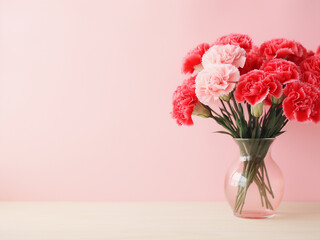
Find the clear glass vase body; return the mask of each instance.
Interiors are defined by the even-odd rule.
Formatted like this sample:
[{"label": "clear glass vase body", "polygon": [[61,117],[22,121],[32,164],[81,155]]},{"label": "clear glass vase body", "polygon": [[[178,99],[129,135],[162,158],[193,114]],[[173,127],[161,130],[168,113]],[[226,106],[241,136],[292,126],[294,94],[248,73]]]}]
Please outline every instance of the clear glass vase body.
[{"label": "clear glass vase body", "polygon": [[225,179],[225,195],[236,216],[246,218],[266,218],[274,216],[275,212],[280,204],[284,191],[284,181],[282,173],[279,167],[272,158],[270,152],[274,139],[235,139],[235,141],[239,147],[240,151],[240,154],[236,161],[229,167]]}]

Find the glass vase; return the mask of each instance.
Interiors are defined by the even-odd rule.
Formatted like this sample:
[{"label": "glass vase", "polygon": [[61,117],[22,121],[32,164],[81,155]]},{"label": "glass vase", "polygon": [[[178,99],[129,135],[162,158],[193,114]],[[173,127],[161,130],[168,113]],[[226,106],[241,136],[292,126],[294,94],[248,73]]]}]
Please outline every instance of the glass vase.
[{"label": "glass vase", "polygon": [[253,218],[257,219],[262,218],[266,218],[274,216],[277,209],[282,199],[284,191],[284,181],[283,176],[279,167],[273,160],[270,153],[270,149],[274,139],[260,139],[234,139],[240,150],[240,155],[234,163],[230,167],[227,172],[225,179],[225,195],[236,216],[244,218]]}]

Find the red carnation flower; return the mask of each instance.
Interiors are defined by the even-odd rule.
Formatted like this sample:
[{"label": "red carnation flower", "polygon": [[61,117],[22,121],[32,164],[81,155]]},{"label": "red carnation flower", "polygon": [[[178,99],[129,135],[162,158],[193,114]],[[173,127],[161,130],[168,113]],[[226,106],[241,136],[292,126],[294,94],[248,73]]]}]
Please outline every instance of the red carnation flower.
[{"label": "red carnation flower", "polygon": [[271,106],[272,104],[272,100],[271,95],[269,95],[265,98],[264,102],[267,106]]},{"label": "red carnation flower", "polygon": [[317,55],[309,57],[303,61],[300,65],[301,71],[304,72],[309,71],[318,74],[320,74],[320,55]]},{"label": "red carnation flower", "polygon": [[223,36],[216,40],[215,45],[227,45],[227,44],[240,46],[242,48],[246,50],[246,52],[249,52],[251,50],[252,46],[252,40],[248,35],[242,34],[231,34]]},{"label": "red carnation flower", "polygon": [[277,75],[278,79],[279,80],[281,84],[285,84],[291,82],[300,80],[299,79],[299,71],[297,65],[292,62],[281,59],[275,59],[267,61],[261,66],[261,68],[260,69],[266,72],[272,73]]},{"label": "red carnation flower", "polygon": [[186,74],[189,73],[193,73],[194,71],[194,67],[197,65],[201,64],[202,57],[205,52],[210,48],[210,45],[206,43],[201,43],[203,44],[200,44],[194,49],[188,52],[186,57],[184,59],[183,63],[182,72]]},{"label": "red carnation flower", "polygon": [[303,53],[298,47],[298,44],[294,41],[289,40],[282,38],[278,39],[275,39],[265,42],[261,45],[260,50],[261,55],[265,57],[266,59],[281,58],[287,57],[289,55],[294,55],[298,57],[301,57]]},{"label": "red carnation flower", "polygon": [[247,101],[252,105],[254,105],[263,101],[264,101],[269,94],[274,96],[278,98],[282,93],[282,87],[281,83],[277,80],[277,76],[274,74],[267,73],[261,70],[254,70],[250,72],[241,76],[236,89],[234,93],[235,97],[238,102]]},{"label": "red carnation flower", "polygon": [[284,90],[284,94],[288,97],[286,97],[283,102],[283,109],[285,114],[289,120],[296,120],[300,122],[304,122],[310,120],[316,123],[320,121],[320,92],[315,88],[309,84],[299,82],[295,82],[287,85]]},{"label": "red carnation flower", "polygon": [[320,76],[311,72],[307,72],[309,71],[305,72],[302,75],[301,81],[307,83],[308,83],[319,89],[320,89]]},{"label": "red carnation flower", "polygon": [[301,81],[309,83],[313,85],[318,88],[320,88],[320,55],[316,55],[307,58],[300,64],[300,68],[303,75],[302,76]]},{"label": "red carnation flower", "polygon": [[319,45],[316,52],[317,55],[320,55],[320,45]]},{"label": "red carnation flower", "polygon": [[247,55],[245,64],[243,68],[240,68],[240,73],[243,74],[244,74],[251,71],[251,70],[258,69],[260,68],[263,62],[263,58],[260,54],[260,50],[259,47],[255,46],[253,46],[251,50]]},{"label": "red carnation flower", "polygon": [[307,51],[306,48],[304,48],[302,44],[298,42],[295,42],[297,47],[298,52],[297,52],[296,56],[295,54],[292,54],[287,56],[287,60],[294,62],[295,64],[299,64],[305,59],[310,56],[314,55],[315,54],[311,51]]},{"label": "red carnation flower", "polygon": [[[315,55],[315,53],[311,50],[310,49],[307,53],[306,59],[307,58]],[[318,53],[317,54],[317,55],[320,54],[320,52]],[[319,49],[318,50],[319,52]]]},{"label": "red carnation flower", "polygon": [[195,93],[195,80],[196,76],[194,75],[184,81],[182,85],[177,88],[173,95],[173,106],[172,117],[176,120],[179,125],[193,125],[193,121],[191,117],[193,110],[194,106],[199,102],[197,97]]}]

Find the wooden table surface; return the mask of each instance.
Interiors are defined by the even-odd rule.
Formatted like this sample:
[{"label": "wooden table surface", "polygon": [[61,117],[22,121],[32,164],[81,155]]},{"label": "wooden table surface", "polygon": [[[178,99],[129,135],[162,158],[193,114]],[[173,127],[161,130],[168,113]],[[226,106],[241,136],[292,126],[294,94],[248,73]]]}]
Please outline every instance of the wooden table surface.
[{"label": "wooden table surface", "polygon": [[234,240],[240,239],[269,240],[277,239],[300,240],[320,240],[320,202],[285,202],[280,206],[278,214],[272,219],[257,220],[241,219],[233,216],[232,212],[227,203],[221,202],[0,202],[0,240],[102,240],[155,240]]}]

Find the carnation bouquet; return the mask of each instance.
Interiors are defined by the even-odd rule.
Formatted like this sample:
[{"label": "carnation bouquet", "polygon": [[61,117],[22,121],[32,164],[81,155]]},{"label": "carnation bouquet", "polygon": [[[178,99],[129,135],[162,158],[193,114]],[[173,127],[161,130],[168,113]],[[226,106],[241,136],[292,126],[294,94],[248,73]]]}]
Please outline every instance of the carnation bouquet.
[{"label": "carnation bouquet", "polygon": [[234,213],[240,215],[246,202],[247,191],[254,185],[258,190],[262,206],[268,210],[274,210],[272,200],[275,196],[264,160],[268,152],[272,141],[261,141],[275,138],[284,133],[283,129],[289,120],[319,122],[320,118],[320,47],[316,53],[309,51],[298,42],[281,38],[264,42],[261,46],[252,45],[252,40],[249,36],[241,34],[231,34],[219,38],[212,44],[202,43],[188,53],[184,60],[182,70],[186,78],[173,94],[173,105],[172,116],[179,125],[193,125],[192,115],[207,118],[211,118],[225,129],[217,132],[226,134],[237,140],[242,139],[247,141],[238,141],[240,152],[240,158],[242,162],[240,179],[238,179],[236,195],[232,203]]}]

